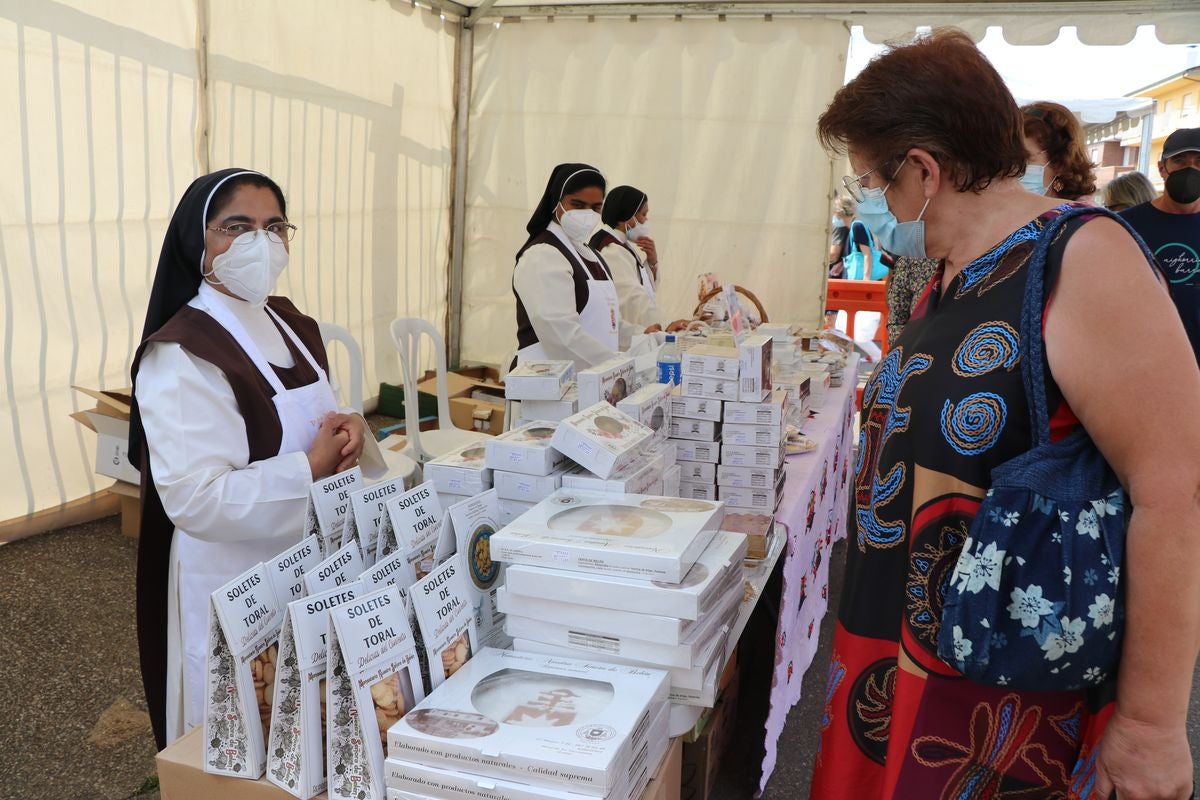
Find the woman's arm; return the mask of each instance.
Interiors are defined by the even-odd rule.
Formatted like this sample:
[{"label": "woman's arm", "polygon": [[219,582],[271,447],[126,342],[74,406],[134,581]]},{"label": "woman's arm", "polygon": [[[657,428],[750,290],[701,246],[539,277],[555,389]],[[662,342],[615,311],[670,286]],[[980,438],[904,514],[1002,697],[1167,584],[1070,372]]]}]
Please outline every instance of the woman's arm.
[{"label": "woman's arm", "polygon": [[516,265],[513,283],[548,359],[576,361],[577,365],[591,366],[616,356],[617,352],[583,330],[575,305],[574,283],[571,266],[556,249],[549,245],[539,244],[527,250]]},{"label": "woman's arm", "polygon": [[1116,709],[1101,746],[1095,796],[1107,800],[1114,787],[1122,800],[1187,797],[1191,790],[1192,766],[1185,726],[1200,633],[1200,582],[1194,573],[1200,561],[1200,370],[1175,308],[1133,240],[1114,222],[1102,219],[1087,223],[1069,241],[1045,331],[1049,364],[1068,404],[1119,476],[1130,495],[1134,509],[1127,535],[1126,564],[1121,578],[1126,588],[1126,619]]},{"label": "woman's arm", "polygon": [[240,541],[301,531],[312,474],[307,453],[296,452],[250,463],[245,425],[225,374],[209,363],[193,357],[177,344],[150,344],[142,360],[137,380],[137,395],[156,486],[166,512],[174,524],[195,537],[211,541]]}]

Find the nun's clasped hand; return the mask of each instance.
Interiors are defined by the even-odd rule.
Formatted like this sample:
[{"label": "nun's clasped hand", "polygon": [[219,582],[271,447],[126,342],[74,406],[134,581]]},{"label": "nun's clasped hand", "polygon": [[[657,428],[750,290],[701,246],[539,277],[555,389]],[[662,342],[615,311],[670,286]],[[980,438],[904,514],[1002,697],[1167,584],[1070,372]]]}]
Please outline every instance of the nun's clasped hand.
[{"label": "nun's clasped hand", "polygon": [[324,478],[347,469],[357,463],[363,444],[362,418],[355,415],[330,413],[323,418],[307,454],[313,480]]}]

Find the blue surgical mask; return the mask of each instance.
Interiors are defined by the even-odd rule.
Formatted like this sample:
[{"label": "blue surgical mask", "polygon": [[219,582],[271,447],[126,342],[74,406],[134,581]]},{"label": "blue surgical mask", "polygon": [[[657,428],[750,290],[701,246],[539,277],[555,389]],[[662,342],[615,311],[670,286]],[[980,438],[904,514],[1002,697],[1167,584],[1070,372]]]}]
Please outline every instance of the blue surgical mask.
[{"label": "blue surgical mask", "polygon": [[1020,183],[1026,190],[1039,195],[1043,195],[1047,192],[1044,182],[1045,165],[1029,164],[1026,168],[1025,173],[1019,179]]},{"label": "blue surgical mask", "polygon": [[[862,189],[864,198],[858,205],[858,216],[868,227],[875,238],[877,247],[894,255],[920,259],[926,259],[923,215],[929,204],[927,200],[915,221],[899,222],[889,208],[886,197],[886,191],[891,185],[890,181],[887,187],[872,187]],[[892,182],[907,163],[905,161],[892,177]]]}]

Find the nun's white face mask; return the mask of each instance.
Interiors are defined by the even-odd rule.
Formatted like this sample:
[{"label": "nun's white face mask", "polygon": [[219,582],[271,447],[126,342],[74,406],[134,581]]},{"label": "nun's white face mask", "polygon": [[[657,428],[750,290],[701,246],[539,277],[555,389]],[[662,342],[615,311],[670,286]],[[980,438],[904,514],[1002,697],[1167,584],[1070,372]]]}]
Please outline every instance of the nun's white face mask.
[{"label": "nun's white face mask", "polygon": [[227,250],[213,257],[211,275],[236,296],[255,306],[262,307],[273,290],[280,275],[288,263],[288,251],[281,238],[259,229],[246,232],[234,239]]}]

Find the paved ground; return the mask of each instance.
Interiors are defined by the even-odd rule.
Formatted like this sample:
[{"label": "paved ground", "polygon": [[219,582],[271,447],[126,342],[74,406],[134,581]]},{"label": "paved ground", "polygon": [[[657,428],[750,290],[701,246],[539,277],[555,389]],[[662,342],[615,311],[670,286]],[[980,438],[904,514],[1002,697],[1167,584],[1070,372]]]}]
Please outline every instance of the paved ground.
[{"label": "paved ground", "polygon": [[[120,535],[115,517],[0,547],[0,777],[0,800],[35,798],[74,800],[157,800],[153,747],[138,675],[133,607],[134,543]],[[766,800],[796,800],[807,798],[833,616],[827,614],[814,667],[805,678],[801,703],[793,710],[779,746],[779,763],[764,796]],[[756,759],[735,745],[728,754],[713,800],[743,800],[752,796],[752,778],[747,774]],[[840,593],[845,544],[837,545],[831,565],[831,609]],[[1200,742],[1200,691],[1194,691],[1190,730],[1195,753]]]}]

